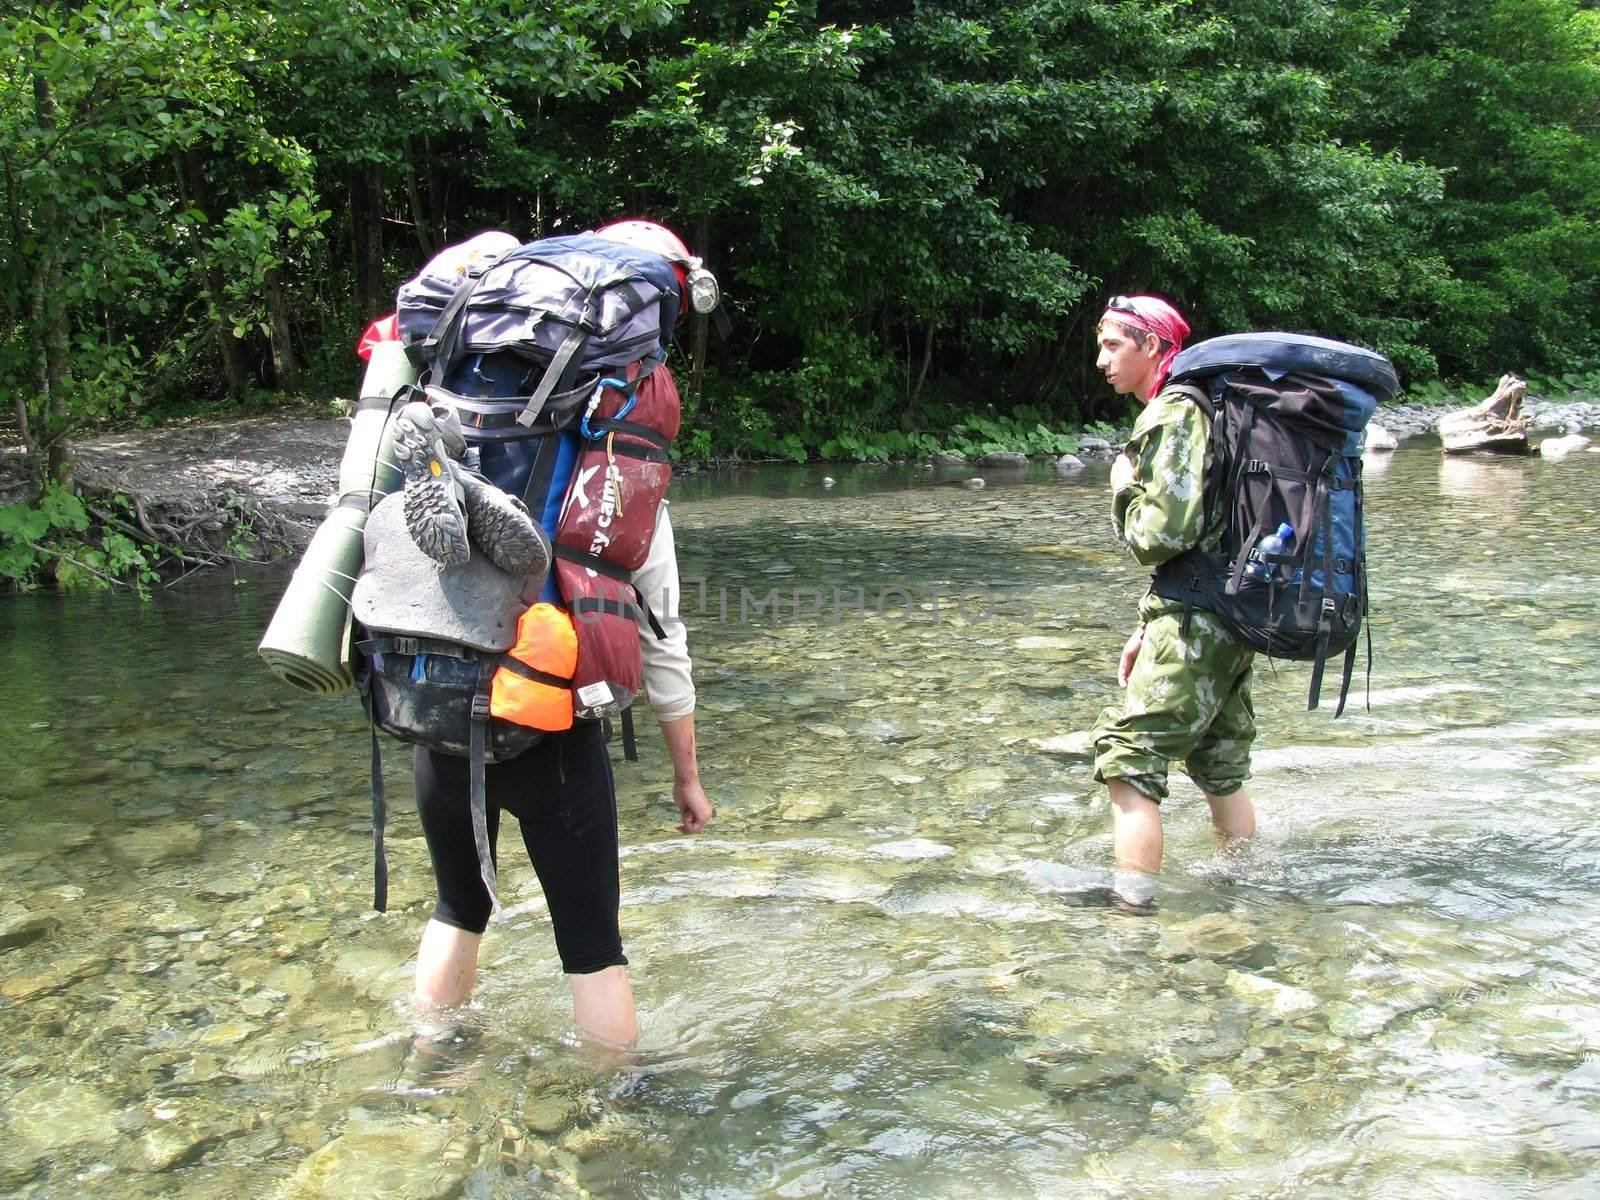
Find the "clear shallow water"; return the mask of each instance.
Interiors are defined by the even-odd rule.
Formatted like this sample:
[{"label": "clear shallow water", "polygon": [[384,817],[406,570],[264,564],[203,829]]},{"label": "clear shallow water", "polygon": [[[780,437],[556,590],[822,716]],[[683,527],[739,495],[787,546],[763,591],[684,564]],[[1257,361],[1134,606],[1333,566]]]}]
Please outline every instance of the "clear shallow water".
[{"label": "clear shallow water", "polygon": [[624,833],[624,928],[644,1027],[640,1068],[619,1078],[566,1045],[567,1000],[532,871],[510,860],[501,875],[509,905],[487,936],[478,1001],[446,1054],[413,1051],[409,963],[432,897],[401,750],[389,750],[391,911],[371,914],[365,728],[354,699],[307,700],[271,677],[252,654],[283,578],[210,579],[143,607],[120,599],[27,597],[0,604],[0,871],[0,1192],[24,1196],[992,1196],[1591,1196],[1600,1184],[1600,679],[1593,652],[1600,623],[1600,454],[1557,461],[1449,461],[1410,445],[1368,469],[1375,608],[1370,713],[1359,674],[1350,713],[1304,712],[1305,668],[1257,669],[1259,843],[1245,864],[1216,865],[1199,796],[1176,781],[1160,914],[1141,921],[1082,904],[1109,858],[1108,817],[1076,735],[1115,694],[1113,667],[1143,579],[1109,541],[1102,465],[1075,480],[991,474],[984,490],[965,489],[966,472],[778,468],[679,483],[673,511],[689,593],[703,772],[719,818],[699,839],[674,834],[667,759],[645,718],[641,763],[618,768]]}]

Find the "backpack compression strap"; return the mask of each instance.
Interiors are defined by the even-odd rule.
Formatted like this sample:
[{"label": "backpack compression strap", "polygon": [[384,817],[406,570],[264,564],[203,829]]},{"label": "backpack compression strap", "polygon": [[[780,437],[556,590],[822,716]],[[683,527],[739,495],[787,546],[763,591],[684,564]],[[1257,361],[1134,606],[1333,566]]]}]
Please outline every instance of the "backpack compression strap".
[{"label": "backpack compression strap", "polygon": [[486,658],[480,667],[478,686],[472,700],[469,742],[469,798],[473,836],[482,879],[488,892],[492,911],[497,905],[497,876],[487,830],[486,774],[485,770],[490,709],[490,683],[496,664]]},{"label": "backpack compression strap", "polygon": [[374,856],[374,910],[383,913],[387,909],[388,879],[384,835],[386,820],[386,799],[381,767],[381,752],[375,722],[369,722],[371,740],[372,815],[371,820]]}]

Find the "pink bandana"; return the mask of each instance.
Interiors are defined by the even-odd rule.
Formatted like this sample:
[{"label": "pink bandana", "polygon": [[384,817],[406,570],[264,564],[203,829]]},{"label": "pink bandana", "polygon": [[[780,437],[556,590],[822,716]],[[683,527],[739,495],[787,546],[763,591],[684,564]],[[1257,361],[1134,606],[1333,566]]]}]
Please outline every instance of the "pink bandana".
[{"label": "pink bandana", "polygon": [[1176,308],[1163,299],[1152,295],[1115,296],[1100,321],[1110,320],[1131,328],[1150,332],[1169,345],[1157,365],[1153,394],[1159,393],[1166,380],[1172,362],[1182,348],[1183,342],[1190,332],[1190,326]]}]

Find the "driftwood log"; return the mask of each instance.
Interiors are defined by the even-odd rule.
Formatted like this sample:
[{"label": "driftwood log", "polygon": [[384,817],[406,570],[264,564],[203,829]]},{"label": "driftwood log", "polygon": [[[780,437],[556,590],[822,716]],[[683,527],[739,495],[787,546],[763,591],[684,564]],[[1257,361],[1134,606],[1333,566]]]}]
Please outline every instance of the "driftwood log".
[{"label": "driftwood log", "polygon": [[1533,421],[1522,413],[1522,403],[1527,383],[1522,379],[1509,373],[1502,376],[1494,393],[1484,401],[1468,409],[1444,416],[1436,423],[1445,454],[1477,453],[1530,454],[1528,431]]}]

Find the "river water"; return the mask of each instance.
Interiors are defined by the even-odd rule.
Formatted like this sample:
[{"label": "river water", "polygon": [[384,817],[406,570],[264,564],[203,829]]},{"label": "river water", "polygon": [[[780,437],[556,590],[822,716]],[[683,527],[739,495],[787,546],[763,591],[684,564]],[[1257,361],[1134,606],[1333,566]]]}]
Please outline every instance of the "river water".
[{"label": "river water", "polygon": [[0,879],[0,1191],[20,1197],[972,1197],[1588,1197],[1600,1190],[1600,534],[1600,459],[1447,461],[1425,441],[1369,465],[1374,664],[1344,716],[1305,711],[1305,667],[1257,665],[1256,846],[1242,862],[1214,862],[1203,800],[1175,778],[1159,912],[1141,919],[1090,904],[1109,858],[1109,817],[1081,736],[1105,702],[1143,578],[1110,541],[1103,463],[1064,481],[1037,471],[965,486],[966,472],[857,468],[761,470],[676,483],[672,499],[697,660],[702,769],[718,818],[700,838],[675,833],[668,762],[646,716],[640,764],[618,767],[625,851],[623,924],[644,1029],[636,1068],[609,1070],[575,1048],[543,902],[525,861],[507,858],[476,1003],[447,1035],[419,1048],[407,996],[414,942],[431,906],[430,872],[409,799],[407,754],[389,750],[391,911],[372,913],[366,729],[353,698],[307,699],[271,677],[252,653],[285,575],[212,576],[153,599],[29,596],[0,603]]}]

